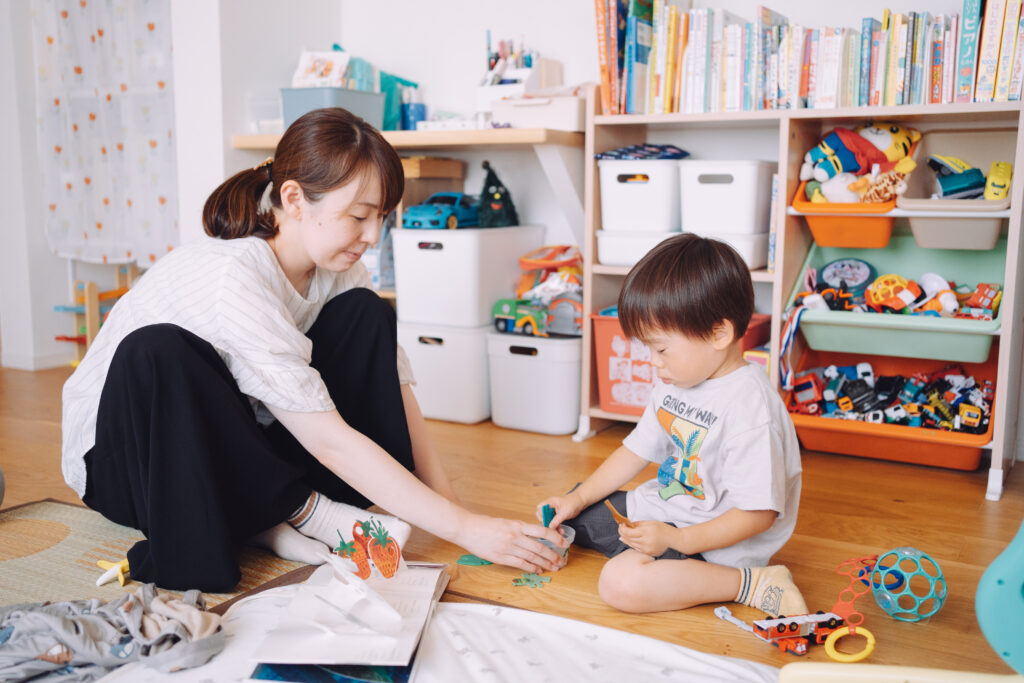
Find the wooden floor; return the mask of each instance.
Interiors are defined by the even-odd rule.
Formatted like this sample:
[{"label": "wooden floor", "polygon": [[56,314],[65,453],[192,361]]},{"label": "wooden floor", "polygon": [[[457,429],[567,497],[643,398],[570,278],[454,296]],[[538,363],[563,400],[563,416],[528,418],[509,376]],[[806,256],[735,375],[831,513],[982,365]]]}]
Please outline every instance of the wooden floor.
[{"label": "wooden floor", "polygon": [[[981,573],[1013,537],[1024,517],[1024,467],[1012,471],[1001,502],[985,501],[986,471],[967,473],[815,453],[805,453],[802,505],[795,534],[775,559],[790,567],[812,610],[829,610],[849,581],[834,572],[842,561],[909,545],[922,549],[937,560],[949,582],[950,596],[939,613],[920,623],[897,622],[883,613],[868,593],[856,604],[879,643],[867,662],[935,667],[967,671],[1010,673],[1009,668],[994,654],[981,634],[974,613],[974,595]],[[707,652],[730,655],[779,666],[796,660],[713,616],[713,606],[649,615],[628,615],[606,607],[596,594],[596,580],[604,559],[591,551],[573,549],[569,564],[543,588],[515,588],[511,580],[520,573],[504,567],[465,567],[454,564],[462,550],[421,532],[415,532],[405,552],[410,559],[448,560],[453,575],[446,600],[500,603],[588,621],[666,640]],[[429,426],[460,496],[474,510],[511,517],[532,518],[535,504],[546,496],[563,491],[594,469],[628,432],[628,425],[617,426],[577,445],[568,437],[551,437],[501,429],[488,422],[473,427],[432,421]],[[60,476],[60,388],[70,371],[62,369],[33,373],[0,369],[0,465],[8,481],[3,508],[48,497],[71,502],[79,502]],[[762,616],[750,608],[731,605],[734,614],[748,621]],[[827,661],[824,652],[812,647],[807,659]],[[840,649],[859,650],[858,639],[850,638]]]}]

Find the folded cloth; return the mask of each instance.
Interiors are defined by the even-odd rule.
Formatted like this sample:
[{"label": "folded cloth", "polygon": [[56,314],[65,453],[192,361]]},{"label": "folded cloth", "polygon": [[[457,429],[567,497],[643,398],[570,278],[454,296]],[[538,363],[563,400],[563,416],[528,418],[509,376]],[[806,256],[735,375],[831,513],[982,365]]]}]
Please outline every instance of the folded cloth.
[{"label": "folded cloth", "polygon": [[161,672],[170,672],[202,665],[223,649],[226,637],[220,627],[220,616],[207,612],[205,602],[200,591],[190,590],[180,599],[159,594],[154,584],[144,584],[135,591],[107,603],[95,599],[50,603],[35,603],[0,607],[0,683],[25,680],[46,674],[48,680],[73,681],[90,681],[98,679],[125,663],[136,661]]}]

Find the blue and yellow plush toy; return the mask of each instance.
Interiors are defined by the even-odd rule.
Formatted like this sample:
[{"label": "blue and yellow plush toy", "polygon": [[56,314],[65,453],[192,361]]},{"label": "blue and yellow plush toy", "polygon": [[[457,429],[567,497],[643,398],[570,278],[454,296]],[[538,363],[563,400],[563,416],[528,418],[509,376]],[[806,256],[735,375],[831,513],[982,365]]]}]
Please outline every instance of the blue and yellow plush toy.
[{"label": "blue and yellow plush toy", "polygon": [[856,175],[863,175],[871,172],[873,166],[877,164],[881,173],[891,170],[899,160],[907,157],[913,144],[922,137],[918,130],[901,126],[894,123],[875,123],[858,127],[854,130],[837,128],[829,132],[816,147],[807,152],[800,173],[800,180],[816,180],[823,182],[839,173],[847,172]]}]

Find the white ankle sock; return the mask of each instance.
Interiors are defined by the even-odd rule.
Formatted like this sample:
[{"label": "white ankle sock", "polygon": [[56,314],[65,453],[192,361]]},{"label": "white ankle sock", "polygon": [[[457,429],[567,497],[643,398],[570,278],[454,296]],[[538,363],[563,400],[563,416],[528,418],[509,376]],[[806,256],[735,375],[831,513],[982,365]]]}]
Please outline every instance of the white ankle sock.
[{"label": "white ankle sock", "polygon": [[807,606],[788,569],[782,565],[767,567],[741,568],[741,580],[740,589],[735,601],[758,609],[775,617],[782,615],[791,616],[808,614]]},{"label": "white ankle sock", "polygon": [[393,539],[403,549],[412,529],[406,522],[390,515],[375,513],[346,504],[333,501],[314,490],[306,503],[287,521],[301,534],[317,540],[332,548],[337,546],[339,533],[346,540],[354,540],[353,527],[360,522],[367,522],[372,519],[381,522]]},{"label": "white ankle sock", "polygon": [[324,555],[332,551],[329,547],[319,541],[304,535],[295,530],[290,524],[283,522],[252,537],[250,543],[267,549],[284,559],[317,565],[325,563]]}]

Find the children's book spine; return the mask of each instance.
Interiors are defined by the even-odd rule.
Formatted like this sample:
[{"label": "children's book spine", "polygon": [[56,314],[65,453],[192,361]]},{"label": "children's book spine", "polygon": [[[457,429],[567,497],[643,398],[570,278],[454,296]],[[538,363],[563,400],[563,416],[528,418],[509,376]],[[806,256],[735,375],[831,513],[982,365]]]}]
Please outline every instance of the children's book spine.
[{"label": "children's book spine", "polygon": [[893,104],[898,105],[904,104],[904,91],[909,73],[907,69],[907,57],[909,33],[909,21],[900,24],[899,36],[897,54],[896,78],[893,92],[894,100]]},{"label": "children's book spine", "polygon": [[938,15],[931,28],[931,46],[930,77],[928,97],[928,103],[941,103],[943,99],[944,78],[943,73],[943,66],[946,26],[945,15]]},{"label": "children's book spine", "polygon": [[779,174],[775,172],[772,176],[770,200],[769,232],[768,247],[768,254],[766,267],[767,273],[773,273],[775,269],[776,240],[778,221],[777,215],[778,211],[779,193]]},{"label": "children's book spine", "polygon": [[655,113],[667,113],[671,111],[672,87],[675,76],[675,62],[674,58],[675,38],[675,33],[677,29],[677,8],[673,5],[666,8],[667,16],[664,46],[662,50],[664,54],[664,73],[662,81],[661,95],[656,104]]},{"label": "children's book spine", "polygon": [[950,17],[949,26],[946,30],[944,40],[943,83],[943,103],[952,103],[955,98],[955,93],[958,57],[959,33],[959,15],[954,13]]},{"label": "children's book spine", "polygon": [[755,109],[755,81],[759,77],[758,72],[755,68],[754,53],[754,23],[745,23],[743,29],[744,54],[743,99],[743,111],[751,111]]},{"label": "children's book spine", "polygon": [[875,44],[875,34],[881,24],[875,18],[865,17],[862,21],[859,61],[859,93],[857,106],[868,106],[870,98],[872,66],[874,57],[873,52]]},{"label": "children's book spine", "polygon": [[1013,101],[1021,99],[1022,84],[1024,86],[1024,15],[1019,21],[1015,47],[1013,67],[1009,90],[1009,99]]},{"label": "children's book spine", "polygon": [[650,53],[652,37],[652,26],[649,20],[638,16],[635,21],[634,42],[633,89],[633,109],[631,113],[643,114],[647,112],[647,96],[649,80],[648,73],[650,66]]},{"label": "children's book spine", "polygon": [[896,101],[895,92],[897,84],[897,71],[899,51],[900,36],[902,31],[902,15],[896,13],[892,20],[892,28],[889,40],[889,54],[887,59],[886,72],[886,76],[884,88],[883,104],[887,106],[895,105]]},{"label": "children's book spine", "polygon": [[998,66],[1003,21],[1007,4],[1006,0],[987,0],[985,6],[980,39],[977,72],[974,95],[974,101],[979,102],[988,102],[993,100]]},{"label": "children's book spine", "polygon": [[789,74],[788,80],[789,94],[789,107],[793,109],[802,107],[801,82],[803,61],[804,39],[807,29],[800,26],[793,26],[790,41],[790,52],[788,64]]},{"label": "children's book spine", "polygon": [[868,106],[877,106],[880,102],[880,83],[881,83],[879,62],[881,61],[883,46],[882,40],[883,34],[881,30],[875,30],[872,34],[872,45],[870,59],[870,74],[868,100]]},{"label": "children's book spine", "polygon": [[914,104],[922,104],[926,102],[926,87],[931,63],[927,59],[931,21],[931,16],[929,12],[922,12],[917,15],[914,37],[913,79],[911,85],[910,101]]},{"label": "children's book spine", "polygon": [[861,41],[859,33],[850,29],[848,33],[847,44],[847,56],[846,65],[844,70],[846,83],[846,94],[844,106],[858,106],[859,102],[860,76],[860,53]]},{"label": "children's book spine", "polygon": [[780,38],[778,54],[778,109],[789,109],[788,92],[788,80],[789,76],[788,67],[788,57],[790,37],[792,27],[788,25],[780,28]]},{"label": "children's book spine", "polygon": [[622,113],[633,113],[633,78],[636,43],[635,33],[636,29],[636,22],[634,17],[627,17],[627,23],[625,49],[625,56],[623,82],[623,91],[622,95],[623,101]]},{"label": "children's book spine", "polygon": [[811,48],[808,69],[808,83],[807,108],[813,108],[817,107],[817,99],[819,92],[819,66],[821,62],[821,34],[819,29],[811,29]]},{"label": "children's book spine", "polygon": [[1008,0],[1003,24],[994,100],[999,101],[1008,101],[1013,68],[1014,57],[1019,20],[1021,12],[1021,0]]},{"label": "children's book spine", "polygon": [[954,101],[959,102],[969,102],[973,100],[978,53],[978,45],[981,21],[981,8],[982,0],[964,0],[963,9],[960,19],[957,64],[957,72],[955,80]]},{"label": "children's book spine", "polygon": [[806,29],[804,32],[803,45],[801,55],[801,60],[799,90],[799,106],[805,108],[809,106],[810,84],[810,76],[813,39],[814,29]]},{"label": "children's book spine", "polygon": [[768,85],[767,90],[768,104],[768,108],[773,110],[778,109],[779,71],[779,27],[773,26],[770,30],[770,52],[768,72]]},{"label": "children's book spine", "polygon": [[607,115],[611,113],[610,98],[611,83],[609,74],[608,51],[608,38],[607,5],[604,0],[595,0],[595,10],[600,73],[602,114]]},{"label": "children's book spine", "polygon": [[689,47],[690,35],[690,13],[680,11],[677,29],[676,66],[676,79],[673,92],[672,107],[673,112],[683,111],[682,100],[684,94],[682,78],[685,72],[683,66],[684,58]]}]

